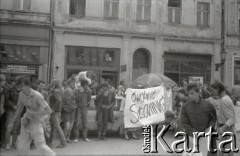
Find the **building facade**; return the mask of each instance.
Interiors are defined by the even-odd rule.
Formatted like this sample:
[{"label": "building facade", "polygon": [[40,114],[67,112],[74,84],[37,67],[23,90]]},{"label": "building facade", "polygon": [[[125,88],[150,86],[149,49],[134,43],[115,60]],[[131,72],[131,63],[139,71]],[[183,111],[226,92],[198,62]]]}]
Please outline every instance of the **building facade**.
[{"label": "building facade", "polygon": [[96,75],[93,77],[99,82],[101,77],[105,79],[111,79],[116,87],[119,81],[124,80],[127,86],[131,86],[132,81],[139,76],[145,73],[151,72],[161,73],[171,78],[178,83],[185,79],[199,78],[204,83],[209,83],[216,79],[220,79],[220,71],[215,71],[215,64],[220,61],[221,43],[221,1],[217,0],[56,0],[54,6],[54,25],[53,29],[54,33],[53,49],[53,77],[63,80],[82,70],[88,70]]},{"label": "building facade", "polygon": [[240,84],[240,1],[238,0],[227,0],[229,1],[225,1],[225,45],[227,54],[226,57],[226,62],[224,65],[225,71],[224,75],[227,86],[232,86],[238,84]]},{"label": "building facade", "polygon": [[46,81],[48,76],[46,71],[48,71],[49,46],[50,6],[50,0],[0,0],[0,47],[1,53],[0,58],[1,62],[0,67],[0,73],[4,73],[8,76],[31,75],[32,79],[40,79]]}]

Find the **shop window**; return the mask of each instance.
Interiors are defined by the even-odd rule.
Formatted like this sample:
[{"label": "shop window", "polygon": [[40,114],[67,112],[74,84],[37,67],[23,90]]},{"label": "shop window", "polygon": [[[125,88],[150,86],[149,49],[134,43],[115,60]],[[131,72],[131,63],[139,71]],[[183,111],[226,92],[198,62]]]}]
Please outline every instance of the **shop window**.
[{"label": "shop window", "polygon": [[104,18],[110,18],[117,19],[119,15],[119,0],[105,0],[104,3]]},{"label": "shop window", "polygon": [[69,14],[72,15],[76,16],[81,17],[85,16],[86,0],[70,0],[70,5],[68,6],[70,6],[69,10]]},{"label": "shop window", "polygon": [[190,77],[199,77],[203,78],[203,82],[209,84],[211,80],[211,56],[197,55],[178,54],[174,54],[166,53],[164,56],[165,60],[164,65],[164,74],[175,81],[176,83],[180,84],[180,83],[183,79],[188,80],[189,80]]},{"label": "shop window", "polygon": [[40,47],[29,46],[11,45],[0,45],[1,53],[1,60],[4,62],[22,62],[35,63],[39,63]]},{"label": "shop window", "polygon": [[66,47],[67,53],[67,64],[70,65],[92,66],[101,67],[118,67],[118,62],[119,49],[115,48],[104,48],[86,47],[68,46]]},{"label": "shop window", "polygon": [[197,5],[197,26],[200,27],[209,27],[209,19],[210,15],[209,17],[210,14],[209,3],[202,2],[198,2]]},{"label": "shop window", "polygon": [[150,21],[151,19],[151,0],[137,0],[137,21]]},{"label": "shop window", "polygon": [[234,86],[236,84],[240,85],[240,58],[235,58],[234,63]]},{"label": "shop window", "polygon": [[30,11],[31,9],[31,0],[13,0],[13,9],[15,10],[19,10]]},{"label": "shop window", "polygon": [[168,23],[180,24],[181,20],[180,21],[181,15],[181,0],[169,0],[168,3]]}]

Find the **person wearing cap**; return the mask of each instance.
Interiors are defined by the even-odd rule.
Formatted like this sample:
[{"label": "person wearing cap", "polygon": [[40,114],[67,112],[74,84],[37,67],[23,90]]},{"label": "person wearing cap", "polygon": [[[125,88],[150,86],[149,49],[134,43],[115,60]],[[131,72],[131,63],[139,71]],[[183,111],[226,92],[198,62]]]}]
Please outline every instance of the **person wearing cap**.
[{"label": "person wearing cap", "polygon": [[114,123],[114,120],[113,107],[116,101],[115,98],[115,92],[110,89],[108,83],[103,83],[101,86],[101,88],[95,100],[95,102],[97,109],[97,113],[98,131],[98,136],[97,140],[102,140],[100,139],[106,140],[106,136],[107,130],[108,122]]},{"label": "person wearing cap", "polygon": [[63,132],[62,128],[60,126],[60,119],[62,108],[62,93],[61,89],[60,82],[59,80],[53,79],[50,85],[50,93],[49,104],[52,111],[52,113],[50,117],[51,129],[51,131],[49,141],[49,146],[52,146],[53,136],[54,138],[54,130],[56,130],[60,139],[60,145],[57,146],[57,148],[62,148],[66,146],[66,139]]}]

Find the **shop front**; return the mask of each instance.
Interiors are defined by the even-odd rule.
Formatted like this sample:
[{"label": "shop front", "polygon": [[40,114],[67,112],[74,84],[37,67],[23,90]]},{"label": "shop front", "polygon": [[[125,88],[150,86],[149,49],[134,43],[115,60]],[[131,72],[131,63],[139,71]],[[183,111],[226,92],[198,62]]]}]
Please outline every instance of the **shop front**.
[{"label": "shop front", "polygon": [[115,88],[116,87],[117,87],[119,79],[120,56],[120,49],[118,48],[93,47],[75,46],[66,46],[65,48],[66,52],[65,73],[65,79],[66,79],[77,74],[81,71],[88,71],[88,75],[95,83],[100,84],[101,80],[103,79],[107,80],[108,79],[112,81]]},{"label": "shop front", "polygon": [[28,75],[33,79],[38,79],[39,75],[40,58],[40,47],[36,46],[29,46],[15,45],[5,44],[1,44],[0,47],[1,51],[0,58],[1,62],[0,67],[0,73],[4,74],[7,77],[14,77],[24,75]]},{"label": "shop front", "polygon": [[198,83],[201,85],[206,84],[210,84],[211,80],[211,63],[212,57],[211,55],[183,54],[166,52],[164,55],[164,74],[173,80],[178,84],[182,84],[181,83],[182,80],[186,80],[190,83],[195,82],[193,83]]}]

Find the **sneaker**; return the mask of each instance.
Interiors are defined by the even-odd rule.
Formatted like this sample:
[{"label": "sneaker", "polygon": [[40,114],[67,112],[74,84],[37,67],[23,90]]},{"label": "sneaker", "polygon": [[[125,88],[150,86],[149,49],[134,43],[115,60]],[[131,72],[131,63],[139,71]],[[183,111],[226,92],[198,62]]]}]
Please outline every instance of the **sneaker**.
[{"label": "sneaker", "polygon": [[73,139],[75,140],[72,142],[76,143],[80,141],[78,139]]},{"label": "sneaker", "polygon": [[11,150],[11,148],[10,144],[7,144],[6,146],[6,150]]},{"label": "sneaker", "polygon": [[87,138],[84,138],[83,141],[88,142],[91,140]]}]

